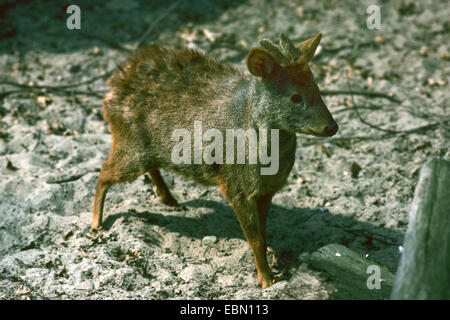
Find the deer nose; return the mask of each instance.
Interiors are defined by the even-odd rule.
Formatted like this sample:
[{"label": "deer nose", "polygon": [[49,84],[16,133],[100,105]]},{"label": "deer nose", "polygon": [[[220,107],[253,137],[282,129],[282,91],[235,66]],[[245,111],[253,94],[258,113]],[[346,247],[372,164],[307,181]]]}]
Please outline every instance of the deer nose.
[{"label": "deer nose", "polygon": [[338,126],[336,122],[334,122],[330,124],[326,127],[325,132],[327,135],[331,137],[332,136],[338,131]]}]

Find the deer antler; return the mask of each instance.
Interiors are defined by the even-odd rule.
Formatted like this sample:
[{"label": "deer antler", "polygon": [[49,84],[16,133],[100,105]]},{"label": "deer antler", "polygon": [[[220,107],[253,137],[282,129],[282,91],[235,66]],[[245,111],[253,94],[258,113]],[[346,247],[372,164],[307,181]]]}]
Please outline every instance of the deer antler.
[{"label": "deer antler", "polygon": [[270,53],[270,54],[275,60],[277,62],[282,66],[285,66],[290,64],[290,63],[289,59],[285,56],[279,47],[271,41],[267,39],[263,39],[260,41],[260,45]]},{"label": "deer antler", "polygon": [[271,41],[267,39],[263,39],[260,41],[260,45],[269,52],[272,56],[281,66],[285,66],[297,63],[301,57],[300,49],[295,47],[286,34],[282,33],[280,36],[280,45],[278,46]]},{"label": "deer antler", "polygon": [[299,49],[295,47],[286,34],[282,33],[280,36],[280,46],[284,53],[284,55],[288,57],[290,61],[294,63],[298,62],[299,59],[301,55]]}]

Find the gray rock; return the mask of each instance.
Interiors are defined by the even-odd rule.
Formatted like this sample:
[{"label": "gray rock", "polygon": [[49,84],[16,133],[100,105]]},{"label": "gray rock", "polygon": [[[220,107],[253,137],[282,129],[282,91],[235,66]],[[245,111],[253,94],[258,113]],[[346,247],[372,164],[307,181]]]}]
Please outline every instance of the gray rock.
[{"label": "gray rock", "polygon": [[215,236],[205,236],[202,240],[202,244],[205,245],[213,244],[213,243],[217,242],[217,237]]}]

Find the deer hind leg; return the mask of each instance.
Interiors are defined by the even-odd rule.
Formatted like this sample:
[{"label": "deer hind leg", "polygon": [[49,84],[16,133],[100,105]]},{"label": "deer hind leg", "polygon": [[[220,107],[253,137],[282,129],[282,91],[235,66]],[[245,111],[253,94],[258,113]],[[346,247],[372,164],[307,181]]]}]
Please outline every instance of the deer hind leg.
[{"label": "deer hind leg", "polygon": [[145,172],[142,165],[135,159],[131,158],[124,153],[121,152],[117,153],[111,152],[109,157],[102,166],[99,177],[97,182],[93,208],[93,217],[91,227],[91,231],[96,231],[101,227],[102,221],[105,197],[108,190],[114,184],[133,180]]},{"label": "deer hind leg", "polygon": [[159,195],[162,202],[170,206],[178,206],[178,203],[171,193],[163,179],[158,169],[151,169],[149,171],[152,181],[156,187]]}]

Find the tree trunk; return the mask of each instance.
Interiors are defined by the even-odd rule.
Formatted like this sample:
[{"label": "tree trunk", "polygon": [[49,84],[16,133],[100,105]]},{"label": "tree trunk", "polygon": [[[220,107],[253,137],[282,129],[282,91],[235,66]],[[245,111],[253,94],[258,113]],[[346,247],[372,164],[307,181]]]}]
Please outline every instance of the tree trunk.
[{"label": "tree trunk", "polygon": [[398,268],[391,299],[450,299],[450,162],[442,159],[432,159],[421,168],[419,181],[416,187],[409,218],[408,229],[405,236],[404,251]]}]

